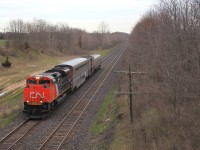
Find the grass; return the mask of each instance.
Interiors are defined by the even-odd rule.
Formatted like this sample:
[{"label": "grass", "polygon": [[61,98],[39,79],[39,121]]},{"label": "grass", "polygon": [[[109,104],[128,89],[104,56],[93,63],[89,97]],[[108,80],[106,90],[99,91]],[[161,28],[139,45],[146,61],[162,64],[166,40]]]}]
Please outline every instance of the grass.
[{"label": "grass", "polygon": [[[4,88],[9,86],[15,83],[20,82],[24,82],[24,84],[26,83],[22,80],[24,79],[29,75],[30,75],[36,72],[37,71],[38,73],[51,68],[55,65],[69,58],[68,56],[66,57],[52,57],[44,54],[40,54],[36,53],[37,52],[27,54],[21,53],[20,52],[18,53],[19,57],[9,57],[9,59],[12,63],[12,66],[9,68],[5,68],[1,66],[0,67],[0,89],[4,89]],[[0,59],[1,61],[5,60],[5,57],[1,56],[0,55]]]},{"label": "grass", "polygon": [[[129,107],[127,101],[126,101],[129,97],[125,96],[119,98],[115,98],[114,95],[115,95],[114,90],[111,90],[106,97],[100,108],[100,109],[90,129],[90,130],[92,134],[93,135],[91,139],[93,142],[93,139],[95,144],[96,142],[96,145],[89,145],[89,149],[94,149],[98,147],[98,148],[102,149],[121,150],[126,150],[133,149],[133,143],[132,124],[130,124]],[[114,121],[116,121],[116,123],[114,131],[114,135],[111,143],[109,148],[106,144],[106,139],[104,139],[103,135],[111,126]],[[116,120],[116,109],[118,113],[118,114],[122,114],[122,118]],[[109,122],[105,122],[106,118],[107,120],[109,117],[110,121]]]},{"label": "grass", "polygon": [[109,53],[113,50],[111,49],[104,49],[106,50],[97,51],[93,51],[90,53],[95,54],[99,54],[103,57],[105,57],[109,55]]},{"label": "grass", "polygon": [[1,38],[0,42],[0,46],[5,46],[6,44],[6,40],[2,40]]},{"label": "grass", "polygon": [[22,89],[18,89],[18,90],[12,93],[8,93],[6,97],[6,95],[1,99],[0,104],[0,127],[2,128],[6,126],[12,122],[18,115],[22,114],[23,100],[23,91]]},{"label": "grass", "polygon": [[118,122],[115,128],[115,134],[112,142],[110,146],[110,149],[113,150],[126,150],[133,149],[133,145],[132,134],[132,125],[130,124],[129,107],[127,101],[126,102],[127,97],[125,96],[118,98],[116,103],[118,111],[120,112],[117,112],[123,114],[123,116],[122,120],[118,121]]},{"label": "grass", "polygon": [[[90,139],[90,140],[92,144],[88,144],[88,149],[97,149],[98,146],[98,149],[106,149],[107,147],[107,142],[104,138],[105,133],[110,130],[111,126],[116,119],[115,118],[116,106],[114,102],[115,98],[114,88],[110,91],[109,91],[100,107],[99,111],[91,126],[90,127],[90,133],[92,133]],[[95,143],[97,144],[94,144]]]},{"label": "grass", "polygon": [[109,49],[101,51],[100,55],[101,53],[101,57],[102,55],[104,57],[108,55],[111,51],[111,49]]},{"label": "grass", "polygon": [[114,112],[115,108],[113,104],[114,98],[114,90],[111,90],[106,97],[101,106],[97,116],[90,129],[91,132],[96,135],[99,135],[105,132],[111,125],[115,118],[115,116]]},{"label": "grass", "polygon": [[[130,117],[129,106],[127,102],[128,98],[127,96],[124,96],[117,99],[116,103],[118,111],[123,114],[123,118],[116,124],[114,133],[115,133],[114,137],[109,149],[114,150],[125,150],[136,149],[140,150],[153,149],[153,144],[148,141],[152,141],[152,137],[154,136],[155,130],[156,129],[157,129],[157,133],[161,133],[162,132],[167,133],[167,132],[163,126],[159,126],[160,122],[159,121],[160,116],[158,111],[156,110],[158,109],[146,109],[141,115],[141,124],[140,122],[136,116],[134,117],[134,121],[132,125],[130,122]],[[136,113],[136,109],[142,109],[144,108],[140,108],[134,103],[135,106],[133,111]],[[141,96],[139,100],[142,100]]]},{"label": "grass", "polygon": [[13,112],[9,114],[4,114],[3,117],[0,118],[1,122],[0,120],[0,128],[2,128],[6,126],[12,122],[14,121],[12,120],[15,120],[18,116],[19,115],[22,113],[18,110],[13,110],[15,111],[11,111]]},{"label": "grass", "polygon": [[15,91],[6,93],[5,95],[1,97],[0,101],[0,105],[6,102],[6,103],[10,102],[14,102],[21,98],[22,98],[23,94],[23,88],[20,88]]}]

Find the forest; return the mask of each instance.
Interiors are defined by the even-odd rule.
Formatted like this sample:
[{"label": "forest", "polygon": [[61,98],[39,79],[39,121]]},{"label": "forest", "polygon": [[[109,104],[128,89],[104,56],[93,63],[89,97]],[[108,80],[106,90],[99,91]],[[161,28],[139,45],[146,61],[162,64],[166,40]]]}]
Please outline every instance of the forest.
[{"label": "forest", "polygon": [[133,112],[134,116],[134,123],[130,126],[133,130],[132,141],[134,149],[149,150],[171,150],[200,149],[200,108],[200,55],[200,1],[192,0],[160,0],[158,5],[156,5],[143,16],[132,30],[129,42],[129,49],[125,57],[125,62],[127,70],[130,64],[133,71],[141,71],[147,74],[143,77],[134,76],[134,90],[145,92],[145,96],[143,95],[138,98],[134,96]]},{"label": "forest", "polygon": [[[49,54],[53,56],[59,53],[72,54],[78,53],[81,50],[101,50],[109,48],[115,45],[124,41],[128,36],[128,34],[119,32],[110,33],[109,25],[103,21],[98,24],[96,31],[90,33],[82,29],[74,28],[69,26],[65,23],[60,23],[52,24],[45,20],[35,18],[31,21],[27,22],[20,19],[10,20],[7,27],[4,32],[0,34],[0,39],[6,40],[6,48],[7,48],[25,51],[28,50],[38,51],[44,53]],[[2,50],[1,51],[0,55],[10,55]]]}]

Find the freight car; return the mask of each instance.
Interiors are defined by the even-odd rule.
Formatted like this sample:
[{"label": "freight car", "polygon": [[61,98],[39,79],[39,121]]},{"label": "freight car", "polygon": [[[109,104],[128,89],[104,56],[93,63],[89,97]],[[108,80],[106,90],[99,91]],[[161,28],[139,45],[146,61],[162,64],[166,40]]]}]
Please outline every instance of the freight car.
[{"label": "freight car", "polygon": [[94,54],[96,55],[85,56],[73,59],[62,63],[57,65],[53,68],[38,75],[28,77],[26,80],[26,86],[24,89],[24,108],[23,112],[29,116],[31,118],[43,118],[47,116],[49,112],[53,109],[60,103],[63,101],[65,96],[70,93],[76,91],[86,80],[88,78],[96,71],[100,68],[102,63],[102,59],[101,55],[98,54]]}]

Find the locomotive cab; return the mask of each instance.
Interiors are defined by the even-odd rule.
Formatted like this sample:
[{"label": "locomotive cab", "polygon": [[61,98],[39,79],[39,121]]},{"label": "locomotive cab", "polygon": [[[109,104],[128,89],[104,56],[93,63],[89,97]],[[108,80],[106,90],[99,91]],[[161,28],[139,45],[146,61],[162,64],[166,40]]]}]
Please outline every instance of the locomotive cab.
[{"label": "locomotive cab", "polygon": [[24,112],[30,114],[35,115],[47,112],[52,108],[52,104],[51,102],[55,99],[56,95],[57,97],[56,88],[54,84],[54,80],[52,78],[44,76],[33,76],[26,79],[26,86],[24,89]]},{"label": "locomotive cab", "polygon": [[38,76],[34,77],[29,77],[26,81],[26,86],[24,90],[24,101],[29,103],[29,105],[33,104],[34,105],[42,105],[40,104],[44,102],[48,102],[53,98],[52,96],[54,95],[50,95],[49,91],[50,92],[52,92],[53,88],[53,83],[52,79],[51,79],[47,77]]}]

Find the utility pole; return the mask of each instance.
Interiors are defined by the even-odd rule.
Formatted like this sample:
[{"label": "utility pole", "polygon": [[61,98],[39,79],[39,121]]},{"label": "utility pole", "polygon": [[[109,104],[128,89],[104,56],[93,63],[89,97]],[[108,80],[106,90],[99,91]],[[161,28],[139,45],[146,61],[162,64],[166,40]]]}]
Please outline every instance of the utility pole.
[{"label": "utility pole", "polygon": [[131,68],[129,65],[129,71],[114,71],[117,73],[121,73],[127,75],[128,75],[129,79],[129,92],[119,92],[116,94],[128,94],[129,96],[130,104],[129,108],[130,112],[130,121],[132,124],[134,119],[133,114],[133,110],[132,105],[133,101],[132,97],[133,99],[133,93],[135,92],[132,92],[132,75],[138,74],[143,75],[147,73],[143,72],[131,72]]},{"label": "utility pole", "polygon": [[131,69],[129,65],[129,90],[130,94],[129,92],[130,104],[129,108],[130,106],[130,122],[133,123],[133,116],[132,103],[132,82]]}]

